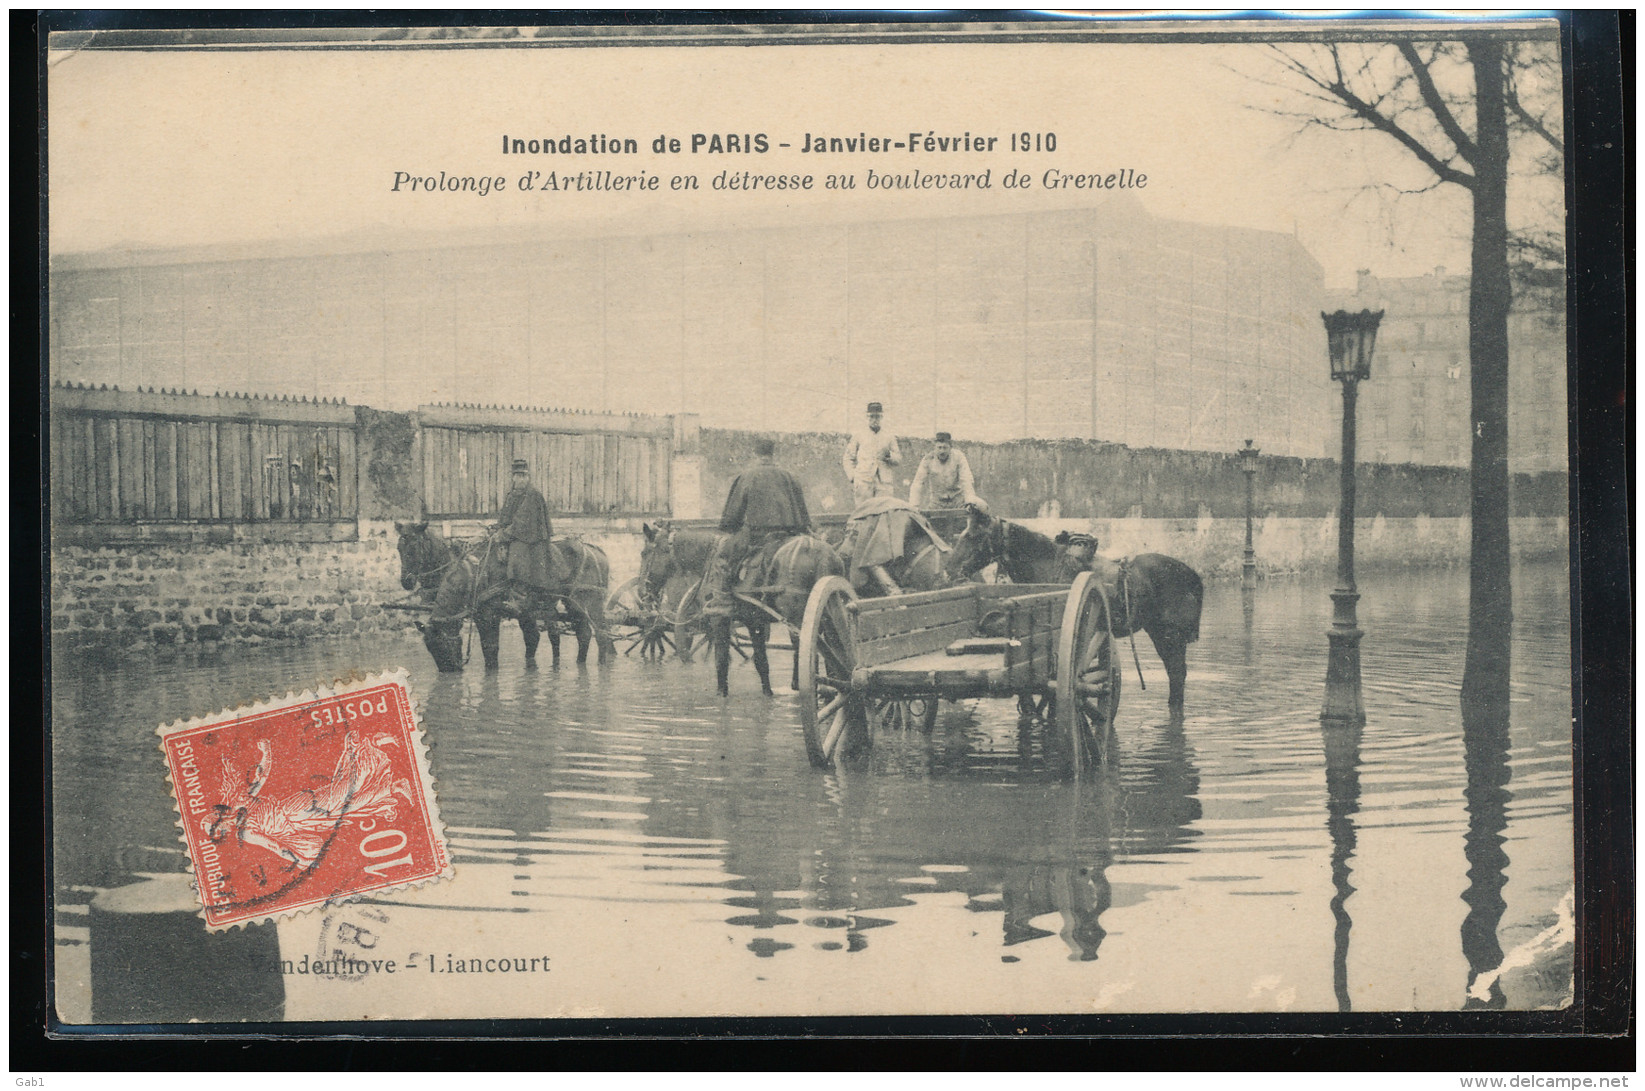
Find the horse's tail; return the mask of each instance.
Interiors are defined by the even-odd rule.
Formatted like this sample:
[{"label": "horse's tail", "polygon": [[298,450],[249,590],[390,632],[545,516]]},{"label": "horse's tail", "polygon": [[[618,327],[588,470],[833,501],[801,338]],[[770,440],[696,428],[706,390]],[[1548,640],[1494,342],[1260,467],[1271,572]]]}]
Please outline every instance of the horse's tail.
[{"label": "horse's tail", "polygon": [[1203,581],[1197,572],[1189,569],[1192,579],[1194,606],[1192,627],[1188,637],[1188,642],[1194,642],[1198,640],[1200,635],[1200,623],[1203,604]]}]

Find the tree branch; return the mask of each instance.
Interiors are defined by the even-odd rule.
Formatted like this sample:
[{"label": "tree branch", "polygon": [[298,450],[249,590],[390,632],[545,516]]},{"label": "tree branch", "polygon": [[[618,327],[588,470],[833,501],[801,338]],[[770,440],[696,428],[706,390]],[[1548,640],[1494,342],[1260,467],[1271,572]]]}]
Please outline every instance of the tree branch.
[{"label": "tree branch", "polygon": [[1422,61],[1413,44],[1409,42],[1398,42],[1397,48],[1410,67],[1415,78],[1423,101],[1459,154],[1471,165],[1475,165],[1477,150],[1473,142],[1456,120],[1434,83],[1427,62]]},{"label": "tree branch", "polygon": [[1541,137],[1563,159],[1566,150],[1563,140],[1553,134],[1537,119],[1526,110],[1520,101],[1511,78],[1505,79],[1504,90],[1505,101],[1511,113],[1516,117],[1532,132]]},{"label": "tree branch", "polygon": [[[1284,67],[1305,80],[1343,106],[1366,127],[1382,132],[1399,142],[1442,181],[1454,183],[1472,191],[1475,180],[1474,175],[1450,165],[1392,117],[1382,113],[1377,104],[1360,97],[1348,85],[1348,76],[1344,73],[1341,56],[1336,45],[1328,46],[1332,72],[1330,76],[1318,74],[1309,64],[1290,55],[1276,46],[1269,45]],[[1443,125],[1456,126],[1456,121],[1441,98],[1436,119]],[[1419,56],[1412,66],[1414,72],[1420,72],[1419,81],[1428,73]],[[1340,124],[1328,119],[1311,119],[1326,128],[1338,128]],[[1458,127],[1457,132],[1471,149],[1472,145]],[[1306,97],[1319,97],[1309,93]]]},{"label": "tree branch", "polygon": [[1416,138],[1395,122],[1378,111],[1375,107],[1361,99],[1345,86],[1340,85],[1327,88],[1341,101],[1370,126],[1389,135],[1402,144],[1442,180],[1455,183],[1469,189],[1473,188],[1475,179],[1473,175],[1456,169],[1440,159]]}]

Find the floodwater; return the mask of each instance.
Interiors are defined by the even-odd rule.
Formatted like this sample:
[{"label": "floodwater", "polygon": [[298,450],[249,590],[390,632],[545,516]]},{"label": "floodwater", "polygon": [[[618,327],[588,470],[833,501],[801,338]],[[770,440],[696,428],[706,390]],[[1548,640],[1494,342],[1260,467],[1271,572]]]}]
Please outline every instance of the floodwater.
[{"label": "floodwater", "polygon": [[[945,703],[935,732],[881,730],[871,751],[837,773],[808,766],[784,650],[772,653],[778,697],[762,698],[751,666],[734,663],[730,701],[714,697],[711,665],[621,658],[609,668],[524,666],[519,636],[505,628],[502,670],[441,677],[414,636],[226,649],[217,655],[55,665],[52,734],[61,998],[66,1013],[80,990],[63,975],[86,955],[85,901],[140,874],[184,870],[153,728],[158,724],[310,686],[351,670],[410,669],[457,873],[453,881],[279,924],[282,959],[324,952],[340,927],[397,956],[420,976],[285,977],[287,1018],[1273,1010],[1311,1011],[1550,1007],[1568,1002],[1573,851],[1569,588],[1563,566],[1518,568],[1509,731],[1465,741],[1458,709],[1467,591],[1464,571],[1372,573],[1360,580],[1366,726],[1359,732],[1320,725],[1330,583],[1307,579],[1208,586],[1201,641],[1190,648],[1186,718],[1169,722],[1163,670],[1145,639],[1136,646],[1149,688],[1141,689],[1128,647],[1117,751],[1104,771],[1075,782],[1064,777],[1041,725],[1021,725],[1011,701]],[[542,955],[544,971],[515,976],[453,972],[486,955]]]}]

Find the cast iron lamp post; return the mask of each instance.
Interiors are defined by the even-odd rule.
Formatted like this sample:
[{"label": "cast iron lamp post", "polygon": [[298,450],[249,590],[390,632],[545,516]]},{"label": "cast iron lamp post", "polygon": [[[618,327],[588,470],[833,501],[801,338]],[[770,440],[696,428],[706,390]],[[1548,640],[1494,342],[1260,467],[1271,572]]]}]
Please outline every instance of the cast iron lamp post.
[{"label": "cast iron lamp post", "polygon": [[1342,382],[1343,398],[1341,474],[1341,502],[1339,512],[1338,584],[1331,594],[1334,605],[1332,626],[1328,633],[1329,656],[1322,721],[1360,725],[1366,721],[1361,692],[1359,647],[1363,633],[1357,625],[1356,604],[1359,597],[1354,578],[1355,460],[1355,412],[1358,382],[1368,380],[1377,329],[1384,312],[1364,310],[1357,313],[1342,311],[1322,315],[1328,337],[1331,378]]},{"label": "cast iron lamp post", "polygon": [[1253,544],[1253,483],[1260,449],[1253,447],[1253,440],[1248,438],[1243,449],[1236,452],[1240,462],[1240,467],[1246,478],[1245,499],[1245,545],[1242,572],[1242,587],[1254,589],[1256,578],[1256,568]]}]

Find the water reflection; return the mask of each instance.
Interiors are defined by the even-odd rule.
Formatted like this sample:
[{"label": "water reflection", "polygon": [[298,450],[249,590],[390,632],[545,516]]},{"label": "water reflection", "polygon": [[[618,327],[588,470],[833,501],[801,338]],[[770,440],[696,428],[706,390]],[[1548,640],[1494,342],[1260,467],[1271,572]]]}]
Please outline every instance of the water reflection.
[{"label": "water reflection", "polygon": [[[1254,591],[1210,584],[1201,641],[1190,652],[1187,717],[1172,721],[1159,663],[1143,644],[1144,691],[1130,660],[1113,761],[1102,776],[1067,780],[1055,736],[1004,700],[944,704],[935,733],[881,731],[872,749],[837,772],[819,773],[806,763],[793,697],[763,698],[746,666],[733,671],[731,700],[719,701],[704,667],[624,659],[612,668],[523,669],[517,646],[504,648],[502,671],[438,675],[414,636],[177,654],[165,661],[58,665],[52,700],[58,887],[119,885],[136,872],[181,870],[171,801],[154,763],[153,725],[312,684],[346,671],[410,666],[460,882],[429,888],[430,912],[500,911],[526,928],[584,935],[612,957],[611,975],[654,970],[661,935],[677,948],[708,940],[734,954],[725,971],[846,982],[829,959],[936,958],[982,993],[1059,973],[1083,974],[1081,997],[1135,979],[1123,1003],[1157,1009],[1249,1007],[1255,980],[1286,971],[1264,998],[1297,989],[1297,1007],[1348,1010],[1350,935],[1355,954],[1358,1007],[1454,1004],[1463,975],[1484,994],[1503,952],[1541,931],[1571,879],[1567,581],[1555,570],[1533,575],[1516,623],[1513,734],[1506,714],[1459,722],[1457,700],[1466,578],[1440,573],[1367,581],[1365,687],[1371,732],[1320,728],[1317,680],[1330,604],[1321,583],[1269,581]],[[1238,966],[1219,975],[1165,974],[1193,954],[1200,964]],[[1442,909],[1466,902],[1461,938]],[[1507,834],[1515,836],[1514,884],[1507,888]],[[1484,1002],[1506,1003],[1493,977]]]},{"label": "water reflection", "polygon": [[1356,889],[1350,883],[1351,869],[1348,864],[1356,848],[1356,831],[1353,816],[1359,812],[1360,789],[1360,748],[1362,729],[1358,724],[1322,720],[1326,766],[1327,823],[1331,844],[1331,871],[1334,894],[1329,905],[1334,919],[1333,946],[1333,986],[1340,1012],[1352,1011],[1348,982],[1347,963],[1352,920],[1347,910],[1347,901]]},{"label": "water reflection", "polygon": [[1254,637],[1256,590],[1255,586],[1242,586],[1241,595],[1242,631],[1243,635],[1242,648],[1244,664],[1248,666],[1254,662],[1255,654],[1255,642]]},{"label": "water reflection", "polygon": [[1461,927],[1462,948],[1469,969],[1465,1008],[1504,1008],[1507,1002],[1499,977],[1493,977],[1486,997],[1474,996],[1475,979],[1500,967],[1504,957],[1497,932],[1506,906],[1503,895],[1509,858],[1504,849],[1511,774],[1509,762],[1509,705],[1506,692],[1498,700],[1481,702],[1463,707],[1464,757],[1467,779],[1465,793],[1468,822],[1465,844],[1469,883],[1461,898],[1470,907]]}]

